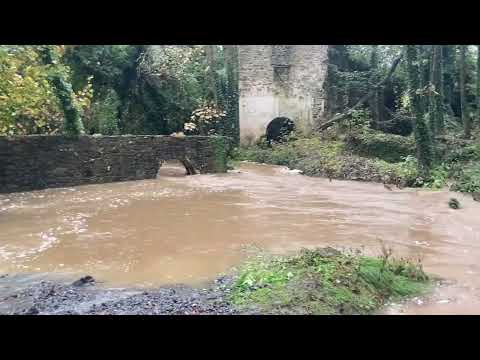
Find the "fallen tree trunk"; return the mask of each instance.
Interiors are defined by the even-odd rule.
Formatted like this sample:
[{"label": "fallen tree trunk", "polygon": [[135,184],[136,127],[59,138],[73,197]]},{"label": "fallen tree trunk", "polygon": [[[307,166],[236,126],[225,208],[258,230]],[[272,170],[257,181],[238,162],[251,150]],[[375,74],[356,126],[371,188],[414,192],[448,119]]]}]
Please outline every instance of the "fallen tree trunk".
[{"label": "fallen tree trunk", "polygon": [[378,83],[364,96],[352,107],[345,112],[337,115],[328,121],[320,125],[317,129],[317,131],[323,131],[327,129],[336,123],[348,117],[354,111],[360,107],[372,97],[376,94],[375,93],[379,87],[383,87],[391,78],[401,60],[404,55],[400,55],[399,57],[394,60],[391,66],[387,75],[383,80]]}]

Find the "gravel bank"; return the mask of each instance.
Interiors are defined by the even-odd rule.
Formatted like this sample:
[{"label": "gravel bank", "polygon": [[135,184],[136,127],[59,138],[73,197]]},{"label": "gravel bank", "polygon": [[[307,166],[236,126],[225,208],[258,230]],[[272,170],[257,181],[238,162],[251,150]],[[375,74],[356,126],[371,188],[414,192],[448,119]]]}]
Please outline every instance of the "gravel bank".
[{"label": "gravel bank", "polygon": [[[88,282],[80,286],[51,280],[44,280],[31,283],[16,290],[1,291],[0,306],[0,314],[5,315],[143,315],[220,315],[241,314],[228,302],[227,298],[233,279],[226,277],[221,277],[202,289],[180,285],[150,290],[128,289],[106,289],[99,287],[93,282]],[[10,277],[3,274],[0,285],[5,289]],[[15,288],[15,282],[12,287],[11,282],[8,288]]]}]

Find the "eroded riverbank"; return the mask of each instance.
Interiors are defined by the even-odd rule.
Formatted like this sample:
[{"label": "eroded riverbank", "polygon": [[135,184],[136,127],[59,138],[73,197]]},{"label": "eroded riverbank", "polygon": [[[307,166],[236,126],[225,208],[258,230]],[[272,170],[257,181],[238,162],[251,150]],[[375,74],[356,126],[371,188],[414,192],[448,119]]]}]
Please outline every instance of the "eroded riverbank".
[{"label": "eroded riverbank", "polygon": [[361,248],[366,254],[379,255],[381,242],[394,249],[394,255],[421,259],[427,272],[449,280],[452,284],[438,288],[430,300],[401,306],[402,313],[480,313],[480,223],[480,204],[465,196],[455,194],[462,204],[461,210],[451,210],[447,203],[452,194],[447,191],[427,191],[415,189],[389,190],[378,184],[311,178],[290,173],[285,168],[243,163],[238,170],[222,175],[207,175],[77,187],[4,195],[0,196],[0,273],[33,273],[68,274],[73,277],[89,274],[97,279],[100,290],[114,287],[135,288],[141,292],[182,282],[195,288],[242,262],[249,254],[249,249],[257,247],[273,253],[282,254],[293,252],[305,247]]}]

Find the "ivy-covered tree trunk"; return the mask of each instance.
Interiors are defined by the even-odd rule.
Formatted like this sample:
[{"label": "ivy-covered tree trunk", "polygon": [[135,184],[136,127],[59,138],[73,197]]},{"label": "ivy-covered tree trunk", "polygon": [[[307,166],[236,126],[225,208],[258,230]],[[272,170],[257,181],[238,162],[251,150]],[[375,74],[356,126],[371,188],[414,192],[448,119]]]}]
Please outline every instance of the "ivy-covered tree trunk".
[{"label": "ivy-covered tree trunk", "polygon": [[434,45],[433,49],[431,65],[430,90],[429,94],[430,96],[430,127],[432,134],[442,133],[444,128],[443,107],[442,80],[442,66],[441,45]]},{"label": "ivy-covered tree trunk", "polygon": [[239,98],[238,85],[239,87],[238,78],[239,74],[238,69],[239,64],[238,61],[238,47],[235,45],[225,45],[225,62],[227,77],[227,114],[228,128],[230,129],[229,134],[238,145],[239,139]]},{"label": "ivy-covered tree trunk", "polygon": [[[373,121],[372,128],[377,129],[382,129],[384,120],[384,91],[383,87],[375,90],[374,95],[370,101],[370,107],[372,114],[372,119]],[[379,79],[379,73],[378,75],[379,66],[378,45],[374,45],[372,51],[370,61],[370,65],[373,76],[372,77],[372,83],[378,83]]]},{"label": "ivy-covered tree trunk", "polygon": [[84,129],[79,110],[78,109],[74,101],[74,94],[71,83],[67,79],[65,74],[60,69],[56,68],[59,60],[53,49],[49,44],[40,48],[43,62],[51,67],[48,79],[64,113],[64,131],[67,136],[77,136],[84,133]]},{"label": "ivy-covered tree trunk", "polygon": [[[420,76],[420,85],[419,89],[425,90],[430,86],[431,76],[432,59],[433,51],[433,46],[429,45],[417,45],[418,57],[418,65]],[[422,95],[421,99],[422,110],[424,114],[428,113],[430,108],[430,104],[429,97],[423,96]]]},{"label": "ivy-covered tree trunk", "polygon": [[416,143],[417,153],[419,168],[419,173],[424,177],[428,177],[429,172],[432,162],[432,149],[430,136],[425,119],[420,92],[421,91],[420,72],[418,64],[418,53],[416,45],[407,45],[406,48],[407,66],[409,82],[411,103],[415,117],[415,125],[414,132]]},{"label": "ivy-covered tree trunk", "polygon": [[420,88],[424,88],[429,85],[430,77],[431,58],[432,50],[432,46],[428,45],[417,45],[418,59],[420,74]]},{"label": "ivy-covered tree trunk", "polygon": [[452,105],[454,100],[453,99],[454,90],[455,86],[455,45],[442,45],[443,83],[444,107],[449,114],[453,115]]},{"label": "ivy-covered tree trunk", "polygon": [[471,134],[471,124],[467,101],[466,96],[466,53],[467,45],[460,45],[460,63],[459,65],[460,81],[459,85],[460,89],[461,116],[464,129],[464,134],[465,138],[470,138]]}]

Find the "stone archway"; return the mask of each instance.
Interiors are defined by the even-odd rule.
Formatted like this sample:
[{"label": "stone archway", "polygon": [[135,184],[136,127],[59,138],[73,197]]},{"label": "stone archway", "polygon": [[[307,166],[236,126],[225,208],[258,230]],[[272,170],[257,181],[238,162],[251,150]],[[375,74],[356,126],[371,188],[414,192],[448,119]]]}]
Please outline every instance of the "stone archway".
[{"label": "stone archway", "polygon": [[159,167],[157,177],[179,177],[198,174],[198,172],[195,168],[191,161],[187,159],[172,159],[170,160],[161,160],[159,163]]},{"label": "stone archway", "polygon": [[290,119],[286,117],[277,117],[268,124],[266,128],[266,139],[268,143],[276,142],[280,142],[293,131],[295,130],[295,123]]}]

